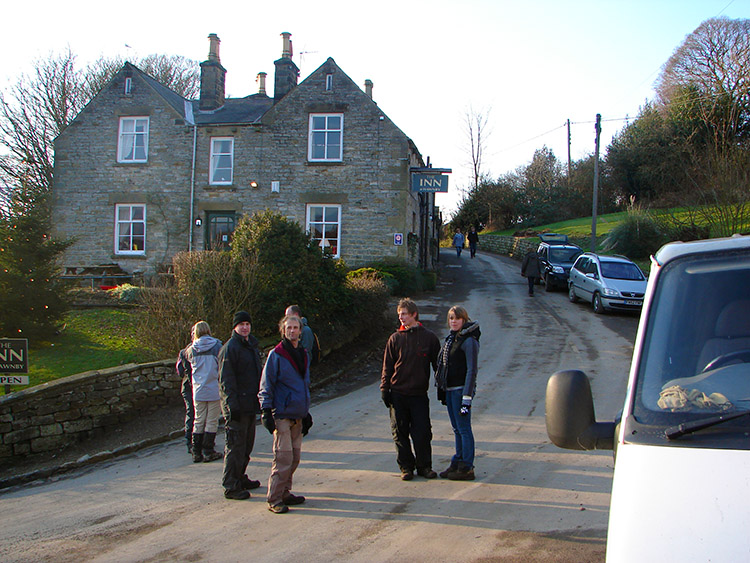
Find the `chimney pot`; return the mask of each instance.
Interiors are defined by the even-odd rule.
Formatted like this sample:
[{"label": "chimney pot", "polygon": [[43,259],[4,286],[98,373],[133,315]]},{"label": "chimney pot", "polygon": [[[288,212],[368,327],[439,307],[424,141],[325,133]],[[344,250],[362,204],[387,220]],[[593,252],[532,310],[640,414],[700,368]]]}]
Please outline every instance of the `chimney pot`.
[{"label": "chimney pot", "polygon": [[208,59],[209,61],[220,62],[219,50],[220,40],[217,34],[211,33],[208,37],[210,44]]},{"label": "chimney pot", "polygon": [[282,58],[292,58],[293,54],[292,48],[291,33],[287,32],[282,32],[281,35],[283,39]]},{"label": "chimney pot", "polygon": [[365,83],[365,92],[367,96],[371,99],[372,99],[373,95],[373,83],[370,79],[366,79],[364,85]]},{"label": "chimney pot", "polygon": [[256,80],[259,84],[259,89],[258,93],[262,95],[267,95],[266,90],[266,79],[267,73],[263,72],[261,72],[257,74]]}]

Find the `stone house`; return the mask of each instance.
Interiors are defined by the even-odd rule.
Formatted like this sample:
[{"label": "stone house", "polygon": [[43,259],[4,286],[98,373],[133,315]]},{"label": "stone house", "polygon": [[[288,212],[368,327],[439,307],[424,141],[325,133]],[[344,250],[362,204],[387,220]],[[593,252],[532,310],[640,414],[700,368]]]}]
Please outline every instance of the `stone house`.
[{"label": "stone house", "polygon": [[426,165],[416,146],[372,100],[372,81],[366,81],[364,92],[330,58],[298,85],[299,70],[293,61],[290,34],[283,33],[282,57],[275,62],[273,98],[266,93],[266,73],[258,74],[259,92],[242,98],[225,98],[225,69],[220,63],[218,36],[210,34],[208,59],[201,63],[200,99],[186,100],[128,62],[56,139],[52,213],[54,235],[74,239],[62,262],[71,272],[80,267],[114,264],[126,272],[150,274],[168,268],[174,255],[179,251],[227,248],[239,216],[269,209],[303,225],[317,243],[354,268],[382,259],[402,260],[429,270],[435,265],[440,218],[434,193],[410,191],[410,173]]}]

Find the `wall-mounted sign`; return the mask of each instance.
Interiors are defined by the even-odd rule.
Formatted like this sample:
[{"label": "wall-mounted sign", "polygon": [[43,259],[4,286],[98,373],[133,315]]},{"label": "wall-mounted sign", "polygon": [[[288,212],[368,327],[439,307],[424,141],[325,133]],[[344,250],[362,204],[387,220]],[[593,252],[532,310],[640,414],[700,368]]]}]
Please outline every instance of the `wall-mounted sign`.
[{"label": "wall-mounted sign", "polygon": [[401,233],[394,233],[394,245],[399,246],[403,245],[403,234]]},{"label": "wall-mounted sign", "polygon": [[412,173],[411,178],[411,191],[416,192],[439,192],[444,193],[448,192],[448,176],[443,174],[432,174]]}]

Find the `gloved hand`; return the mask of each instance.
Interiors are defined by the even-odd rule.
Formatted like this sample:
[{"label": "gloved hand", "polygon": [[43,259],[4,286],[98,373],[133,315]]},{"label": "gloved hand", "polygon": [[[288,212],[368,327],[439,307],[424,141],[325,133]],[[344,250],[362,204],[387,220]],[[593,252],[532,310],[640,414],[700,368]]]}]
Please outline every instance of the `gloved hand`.
[{"label": "gloved hand", "polygon": [[263,409],[261,416],[262,425],[269,431],[269,433],[273,434],[276,428],[275,423],[272,412],[272,409]]},{"label": "gloved hand", "polygon": [[441,404],[446,405],[446,391],[439,388],[437,390],[437,398]]},{"label": "gloved hand", "polygon": [[391,391],[389,390],[381,390],[381,396],[382,400],[386,407],[390,408],[392,404],[391,397]]},{"label": "gloved hand", "polygon": [[313,421],[312,417],[310,413],[308,413],[302,420],[302,435],[305,436],[308,434],[309,430],[313,425]]},{"label": "gloved hand", "polygon": [[463,396],[462,399],[462,403],[460,409],[460,415],[465,416],[469,414],[471,407],[471,397],[467,396]]}]

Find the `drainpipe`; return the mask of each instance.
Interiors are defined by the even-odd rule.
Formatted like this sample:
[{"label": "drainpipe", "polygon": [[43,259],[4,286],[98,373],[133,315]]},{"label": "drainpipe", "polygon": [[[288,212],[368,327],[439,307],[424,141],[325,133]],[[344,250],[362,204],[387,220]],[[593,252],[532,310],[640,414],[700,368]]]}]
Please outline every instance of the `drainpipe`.
[{"label": "drainpipe", "polygon": [[191,175],[190,211],[189,228],[189,244],[188,251],[192,253],[193,241],[194,220],[195,190],[195,171],[196,159],[197,129],[197,125],[193,124],[193,147],[192,152]]},{"label": "drainpipe", "polygon": [[197,126],[193,110],[192,104],[189,100],[184,100],[184,109],[186,122],[193,127],[193,141],[192,154],[191,173],[190,196],[189,227],[189,236],[188,251],[192,251],[193,243],[194,216],[195,194],[195,172],[196,162],[197,140]]}]

